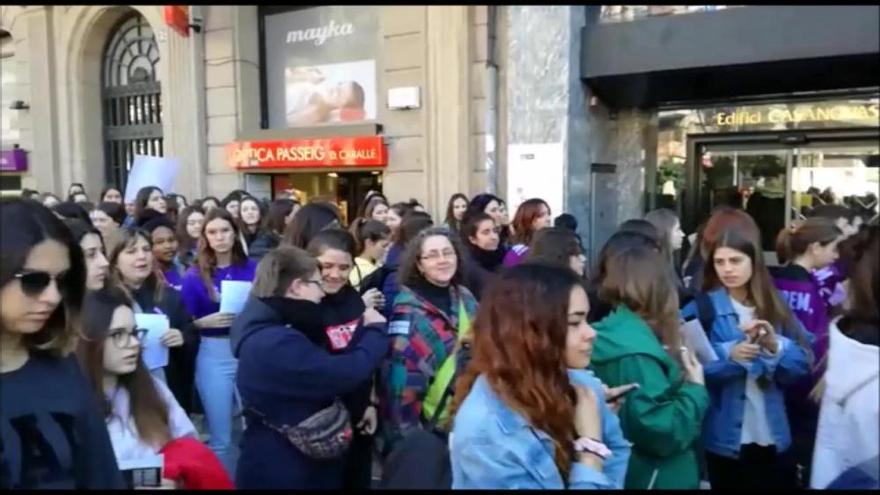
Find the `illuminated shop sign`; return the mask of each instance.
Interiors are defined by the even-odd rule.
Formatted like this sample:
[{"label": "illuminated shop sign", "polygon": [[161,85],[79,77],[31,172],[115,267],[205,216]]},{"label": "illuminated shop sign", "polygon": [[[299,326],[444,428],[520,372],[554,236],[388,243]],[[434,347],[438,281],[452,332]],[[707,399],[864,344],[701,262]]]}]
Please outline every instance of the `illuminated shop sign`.
[{"label": "illuminated shop sign", "polygon": [[301,139],[266,141],[239,141],[226,146],[226,161],[228,166],[237,169],[341,167],[383,167],[387,165],[387,155],[382,136],[367,136],[365,137],[346,137],[311,139]]}]

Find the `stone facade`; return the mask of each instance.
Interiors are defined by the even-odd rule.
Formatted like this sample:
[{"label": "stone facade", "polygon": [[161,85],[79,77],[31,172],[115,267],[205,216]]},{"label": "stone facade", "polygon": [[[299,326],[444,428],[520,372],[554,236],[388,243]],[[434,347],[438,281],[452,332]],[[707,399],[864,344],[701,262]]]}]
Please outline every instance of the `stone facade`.
[{"label": "stone facade", "polygon": [[[193,14],[203,19],[203,32],[184,38],[163,24],[162,6],[3,6],[0,11],[0,29],[12,35],[17,98],[30,104],[30,110],[17,111],[13,122],[19,132],[15,143],[29,152],[30,171],[23,176],[22,187],[63,193],[70,182],[83,182],[93,198],[105,182],[101,117],[100,80],[102,50],[115,23],[132,8],[144,15],[156,35],[160,51],[158,72],[162,87],[164,155],[181,157],[184,167],[176,189],[187,196],[219,195],[244,185],[244,175],[225,166],[223,146],[239,138],[258,139],[264,131],[260,129],[260,73],[258,15],[256,6],[194,6]],[[472,194],[485,189],[485,151],[487,28],[487,6],[382,6],[380,20],[382,43],[377,60],[379,101],[377,119],[388,145],[389,163],[384,176],[384,191],[393,201],[413,197],[425,203],[431,213],[440,214],[451,194],[460,191]],[[387,90],[403,86],[419,86],[423,95],[421,109],[389,110],[386,104]]]}]

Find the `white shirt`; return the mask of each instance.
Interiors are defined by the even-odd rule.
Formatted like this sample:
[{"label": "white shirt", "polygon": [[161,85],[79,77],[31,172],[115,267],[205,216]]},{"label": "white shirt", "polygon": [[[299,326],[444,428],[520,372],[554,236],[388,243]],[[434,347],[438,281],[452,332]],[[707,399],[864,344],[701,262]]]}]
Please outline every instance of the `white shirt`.
[{"label": "white shirt", "polygon": [[[741,445],[756,444],[762,446],[770,446],[775,444],[767,419],[764,394],[757,382],[758,375],[749,373],[746,380],[745,391],[746,396],[742,424]],[[747,324],[755,320],[755,308],[744,306],[731,297],[732,305],[737,314],[741,325]],[[777,354],[781,353],[781,349],[777,349]]]},{"label": "white shirt", "polygon": [[[138,434],[134,419],[130,412],[130,398],[126,388],[119,386],[111,398],[113,414],[106,422],[109,434],[117,461],[140,459],[157,455],[162,446],[157,448],[141,440]],[[168,407],[169,421],[169,427],[172,439],[188,436],[198,436],[195,427],[185,412],[178,403],[166,385],[158,380],[152,379],[157,391]],[[127,422],[120,419],[127,418]]]}]

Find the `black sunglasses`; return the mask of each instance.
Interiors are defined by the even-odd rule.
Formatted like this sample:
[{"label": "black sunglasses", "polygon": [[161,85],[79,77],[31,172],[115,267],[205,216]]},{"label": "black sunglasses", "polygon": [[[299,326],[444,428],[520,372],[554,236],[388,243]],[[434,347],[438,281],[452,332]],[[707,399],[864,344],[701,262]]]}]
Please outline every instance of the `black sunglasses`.
[{"label": "black sunglasses", "polygon": [[46,272],[38,271],[20,272],[15,274],[14,278],[20,280],[22,291],[27,295],[32,297],[37,296],[43,293],[53,279],[55,280],[59,291],[63,295],[67,292],[69,271],[62,273],[53,277],[52,275]]}]

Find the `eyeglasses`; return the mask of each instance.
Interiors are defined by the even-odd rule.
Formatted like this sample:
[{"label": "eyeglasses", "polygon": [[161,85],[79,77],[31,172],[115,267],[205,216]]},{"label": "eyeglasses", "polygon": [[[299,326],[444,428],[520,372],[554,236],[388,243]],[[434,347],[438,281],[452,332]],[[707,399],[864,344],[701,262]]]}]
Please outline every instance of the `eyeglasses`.
[{"label": "eyeglasses", "polygon": [[20,281],[23,292],[28,296],[33,297],[41,295],[53,280],[54,280],[59,291],[62,295],[66,295],[68,284],[69,271],[53,276],[47,272],[39,271],[17,272],[13,277]]},{"label": "eyeglasses", "polygon": [[142,343],[148,330],[146,329],[137,328],[130,332],[124,331],[113,332],[110,336],[115,347],[119,349],[124,349],[130,346],[132,337],[136,339],[138,344]]},{"label": "eyeglasses", "polygon": [[453,250],[445,250],[441,252],[434,251],[424,256],[421,256],[420,259],[424,261],[438,261],[445,258],[453,259],[457,259],[457,253]]}]

